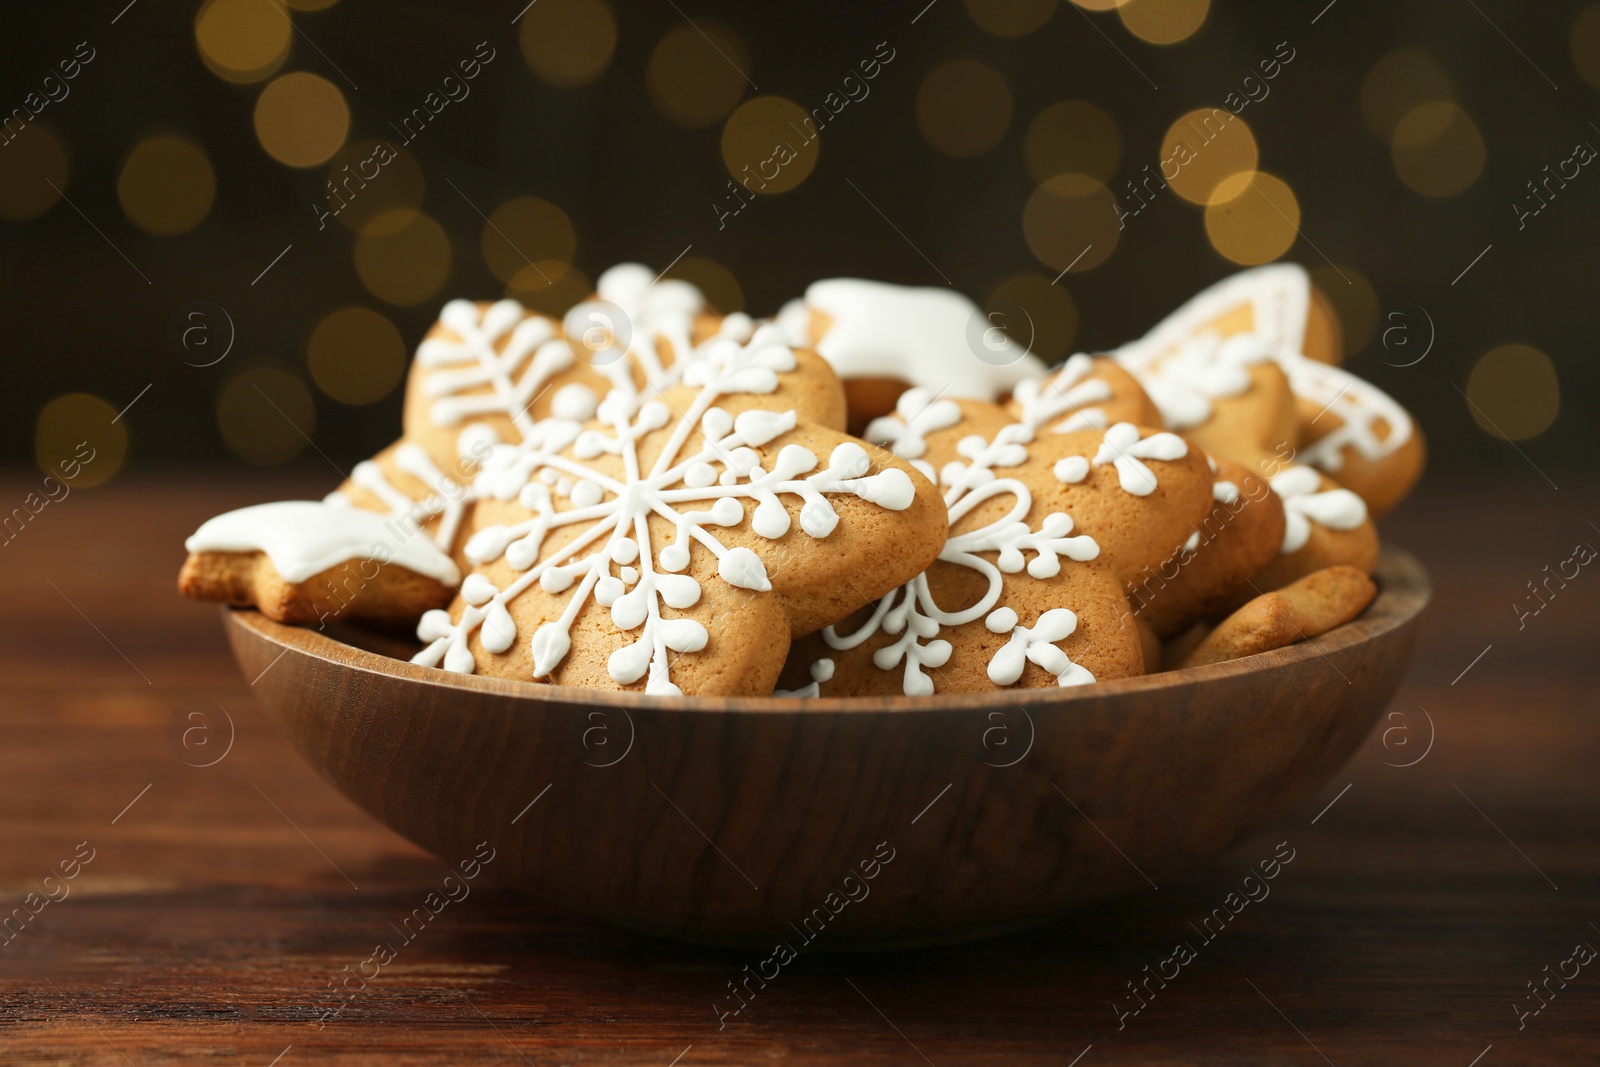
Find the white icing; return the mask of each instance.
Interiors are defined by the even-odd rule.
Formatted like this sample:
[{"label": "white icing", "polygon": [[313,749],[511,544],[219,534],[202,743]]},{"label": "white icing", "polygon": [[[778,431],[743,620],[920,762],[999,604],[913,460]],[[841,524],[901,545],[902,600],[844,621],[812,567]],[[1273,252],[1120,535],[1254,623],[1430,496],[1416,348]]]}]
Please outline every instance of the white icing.
[{"label": "white icing", "polygon": [[[458,621],[430,612],[417,631],[428,645],[413,661],[469,674],[475,667],[467,637],[481,625],[505,631],[489,651],[509,649],[517,628],[505,606],[536,581],[548,594],[574,590],[559,617],[539,627],[530,640],[534,678],[548,677],[571,650],[571,626],[590,599],[607,609],[614,627],[639,636],[609,656],[608,675],[623,686],[646,679],[646,693],[678,694],[670,675],[671,653],[698,653],[710,639],[705,627],[694,619],[665,617],[662,608],[687,609],[700,601],[702,584],[686,573],[694,545],[715,555],[720,580],[736,588],[765,593],[773,587],[762,559],[747,546],[726,546],[713,531],[744,523],[749,500],[751,530],[763,539],[780,539],[791,531],[791,517],[780,496],[802,500],[799,526],[811,538],[827,537],[840,522],[829,496],[850,495],[897,512],[912,505],[916,489],[907,473],[894,467],[871,474],[871,456],[854,441],[836,445],[825,463],[801,445],[784,445],[765,468],[758,449],[797,426],[794,411],[748,410],[735,416],[714,405],[725,394],[771,394],[798,363],[775,326],[757,329],[746,345],[721,336],[683,364],[682,381],[700,389],[686,413],[673,412],[659,399],[637,404],[635,396],[614,390],[599,404],[597,426],[546,418],[518,445],[493,449],[475,483],[479,494],[521,501],[533,517],[510,526],[490,526],[473,534],[464,551],[479,565],[502,559],[519,575],[482,604],[468,604]],[[642,468],[637,444],[645,435],[670,427],[670,433],[649,471]],[[665,518],[675,527],[672,541],[657,549],[649,535],[648,518]],[[557,550],[544,552],[544,540],[552,530],[568,526],[585,527]],[[620,456],[625,472],[619,477],[584,463],[601,456]],[[685,443],[696,429],[703,438],[698,450],[685,455]],[[572,506],[558,509],[556,497],[564,495]]]},{"label": "white icing", "polygon": [[1030,378],[1017,384],[1013,396],[1022,410],[1022,421],[1037,427],[1049,420],[1070,412],[1067,418],[1050,428],[1053,432],[1064,433],[1087,429],[1105,430],[1110,422],[1104,410],[1093,405],[1112,399],[1113,393],[1109,383],[1093,377],[1094,365],[1092,357],[1079,353],[1070,357],[1057,372],[1046,379]]},{"label": "white icing", "polygon": [[1075,633],[1077,620],[1073,612],[1063,608],[1050,609],[1042,613],[1032,628],[1018,625],[1016,613],[1007,608],[998,628],[993,624],[988,627],[995,632],[1010,630],[1009,640],[992,656],[987,672],[991,681],[1001,686],[1014,684],[1020,679],[1027,661],[1032,661],[1056,677],[1058,686],[1062,687],[1092,683],[1095,679],[1092,673],[1080,665],[1073,663],[1066,653],[1054,643],[1065,639]]},{"label": "white icing", "polygon": [[[1337,367],[1303,356],[1311,297],[1311,282],[1306,270],[1295,264],[1279,263],[1240,272],[1200,292],[1141,338],[1118,349],[1114,355],[1137,376],[1171,429],[1188,429],[1211,418],[1211,400],[1240,393],[1249,383],[1227,365],[1240,351],[1226,352],[1227,343],[1217,343],[1211,324],[1229,311],[1245,305],[1251,309],[1252,329],[1244,335],[1284,369],[1295,396],[1337,417],[1342,425],[1303,451],[1302,459],[1331,474],[1342,469],[1346,447],[1373,463],[1394,454],[1409,441],[1414,431],[1410,415],[1383,391]],[[1380,440],[1377,431],[1381,422],[1388,433]]]},{"label": "white icing", "polygon": [[[833,321],[814,349],[830,363],[842,379],[881,377],[898,379],[951,396],[992,401],[1045,370],[1044,363],[1001,334],[991,362],[973,353],[968,333],[975,317],[987,328],[975,303],[950,289],[915,288],[857,279],[831,279],[815,282],[806,290],[805,305],[826,314]],[[800,314],[788,306],[781,314],[785,333],[798,345],[809,333],[809,322],[800,325]]]},{"label": "white icing", "polygon": [[264,552],[286,582],[302,582],[327,569],[356,559],[386,561],[452,586],[460,579],[455,563],[432,540],[396,525],[389,517],[368,510],[321,501],[294,501],[258,505],[229,512],[206,521],[184,544],[188,552]]},{"label": "white icing", "polygon": [[1312,522],[1341,532],[1359,528],[1367,520],[1368,510],[1361,497],[1347,489],[1321,490],[1321,476],[1314,470],[1304,466],[1293,466],[1269,479],[1270,488],[1282,499],[1286,521],[1285,533],[1281,553],[1287,555],[1302,549],[1309,539]]},{"label": "white icing", "polygon": [[795,690],[776,690],[773,695],[777,697],[791,697],[816,698],[820,696],[820,686],[831,680],[835,672],[835,664],[832,659],[824,657],[814,661],[808,671],[813,681]]},{"label": "white icing", "polygon": [[926,435],[955,425],[963,418],[960,406],[952,400],[939,400],[931,389],[915,387],[902,393],[897,402],[894,417],[881,417],[868,424],[863,437],[870,442],[892,448],[896,455],[906,459],[920,459],[926,452]]},{"label": "white icing", "polygon": [[1118,473],[1120,487],[1130,494],[1141,497],[1150,496],[1158,487],[1158,480],[1154,472],[1142,461],[1147,459],[1171,461],[1183,458],[1187,453],[1187,443],[1175,434],[1162,432],[1141,438],[1139,428],[1124,421],[1105,431],[1102,443],[1093,459],[1095,465],[1113,465]]}]

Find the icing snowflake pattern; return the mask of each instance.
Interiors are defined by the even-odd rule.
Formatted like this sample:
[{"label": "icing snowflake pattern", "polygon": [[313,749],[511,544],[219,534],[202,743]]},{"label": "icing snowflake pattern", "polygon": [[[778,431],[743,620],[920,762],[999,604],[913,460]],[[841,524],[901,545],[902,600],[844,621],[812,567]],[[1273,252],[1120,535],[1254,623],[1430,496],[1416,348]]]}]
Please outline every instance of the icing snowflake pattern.
[{"label": "icing snowflake pattern", "polygon": [[[800,530],[812,538],[828,537],[840,520],[826,494],[847,494],[896,512],[912,505],[915,489],[908,474],[892,468],[870,475],[871,458],[859,444],[841,443],[824,462],[802,445],[784,445],[764,470],[759,449],[797,426],[796,413],[755,409],[733,415],[715,405],[720,396],[773,393],[779,386],[779,374],[796,369],[796,358],[774,327],[761,327],[745,345],[725,337],[709,342],[683,367],[682,382],[700,390],[680,418],[659,398],[641,402],[631,391],[612,390],[589,425],[550,417],[531,427],[522,445],[493,447],[477,479],[480,493],[521,503],[533,516],[515,525],[488,526],[469,539],[465,552],[475,564],[503,560],[520,575],[503,589],[476,573],[461,588],[466,607],[458,621],[436,609],[422,618],[417,634],[428,645],[412,662],[468,674],[476,667],[467,639],[474,630],[489,653],[504,653],[518,637],[508,604],[535,582],[552,596],[571,591],[560,617],[539,627],[530,637],[534,678],[549,677],[571,649],[571,627],[590,600],[605,608],[617,629],[638,637],[611,654],[607,666],[611,678],[623,686],[645,679],[647,694],[680,694],[670,677],[669,653],[698,653],[708,642],[707,630],[696,619],[664,617],[663,608],[686,609],[701,600],[702,587],[686,570],[695,545],[713,554],[721,582],[758,593],[772,588],[764,564],[751,548],[725,546],[714,530],[743,523],[749,501],[751,529],[766,540],[786,536],[793,523],[779,496],[801,498]],[[649,470],[642,469],[638,442],[660,429],[669,431],[665,445]],[[673,524],[673,537],[659,549],[652,543],[647,520],[654,514]],[[587,527],[550,554],[542,550],[549,531],[566,526]],[[600,456],[620,457],[625,474],[619,478],[589,464]],[[684,454],[685,441],[698,428],[705,443],[695,453]],[[557,510],[558,496],[571,506]]]},{"label": "icing snowflake pattern", "polygon": [[1088,429],[1104,430],[1110,425],[1105,410],[1092,406],[1113,399],[1112,387],[1102,379],[1090,377],[1094,370],[1093,358],[1080,352],[1070,357],[1059,370],[1045,378],[1031,378],[1019,383],[1013,394],[1022,411],[1022,421],[1037,427],[1064,414],[1068,417],[1050,428],[1051,432],[1065,433]]},{"label": "icing snowflake pattern", "polygon": [[[1031,627],[1021,626],[1015,610],[1000,604],[1006,575],[1025,571],[1035,580],[1059,575],[1063,558],[1084,563],[1097,558],[1101,549],[1092,537],[1073,533],[1073,519],[1064,512],[1049,513],[1034,530],[1025,520],[1033,505],[1032,492],[1022,480],[1002,473],[1027,462],[1037,423],[1059,417],[1067,407],[1041,402],[1036,389],[1024,404],[1029,420],[1002,427],[990,441],[974,434],[957,442],[957,452],[967,462],[951,461],[938,472],[952,530],[979,504],[1008,495],[1014,503],[1006,513],[981,528],[949,535],[939,560],[971,570],[986,579],[986,589],[976,602],[960,610],[944,609],[934,597],[926,572],[879,600],[871,617],[856,632],[845,634],[830,626],[821,635],[828,646],[841,652],[858,646],[880,631],[899,639],[874,651],[873,662],[880,670],[903,670],[902,688],[907,695],[930,695],[936,687],[928,671],[945,666],[954,650],[940,631],[982,618],[993,633],[1009,632],[1011,639],[992,657],[987,673],[996,685],[1014,685],[1029,660],[1050,672],[1060,686],[1088,684],[1095,678],[1055,644],[1076,632],[1076,615],[1065,608],[1047,610]],[[925,395],[902,400],[899,419],[879,419],[867,430],[868,439],[889,444],[897,454],[916,453],[912,458],[926,470],[924,434],[957,424],[928,414],[936,405]],[[1168,459],[1172,444],[1164,441],[1149,448],[1123,440],[1124,426],[1138,442],[1138,430],[1130,424],[1117,424],[1119,450],[1131,464],[1140,456]],[[1064,459],[1056,465],[1057,475],[1076,474],[1063,481],[1082,481],[1090,468],[1083,456],[1077,458],[1082,469]],[[1188,447],[1173,434],[1160,434],[1178,443],[1180,457]],[[1154,489],[1154,475],[1140,463],[1144,472]],[[983,553],[996,554],[992,563]]]},{"label": "icing snowflake pattern", "polygon": [[1368,512],[1365,502],[1355,493],[1347,489],[1322,490],[1322,480],[1312,468],[1296,465],[1274,476],[1269,481],[1270,487],[1282,500],[1286,522],[1281,554],[1291,554],[1303,548],[1309,539],[1312,523],[1341,531],[1355,530],[1367,520]]}]

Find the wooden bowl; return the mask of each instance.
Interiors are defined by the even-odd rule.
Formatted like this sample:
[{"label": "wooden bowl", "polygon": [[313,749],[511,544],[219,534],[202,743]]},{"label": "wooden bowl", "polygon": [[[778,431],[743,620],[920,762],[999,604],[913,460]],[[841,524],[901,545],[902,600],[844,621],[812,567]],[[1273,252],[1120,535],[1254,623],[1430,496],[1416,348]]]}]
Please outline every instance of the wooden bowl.
[{"label": "wooden bowl", "polygon": [[398,660],[312,630],[280,625],[252,611],[224,611],[237,662],[306,758],[348,797],[398,832],[451,863],[469,857],[481,841],[496,850],[487,876],[611,923],[675,939],[767,949],[784,940],[797,952],[899,947],[975,938],[1047,921],[1085,902],[1145,888],[1220,854],[1244,833],[1316,790],[1360,745],[1402,679],[1430,590],[1424,570],[1410,555],[1386,549],[1378,570],[1379,596],[1361,618],[1313,641],[1240,660],[1070,689],[1035,689],[931,698],[779,699],[659,698],[451,674]]}]

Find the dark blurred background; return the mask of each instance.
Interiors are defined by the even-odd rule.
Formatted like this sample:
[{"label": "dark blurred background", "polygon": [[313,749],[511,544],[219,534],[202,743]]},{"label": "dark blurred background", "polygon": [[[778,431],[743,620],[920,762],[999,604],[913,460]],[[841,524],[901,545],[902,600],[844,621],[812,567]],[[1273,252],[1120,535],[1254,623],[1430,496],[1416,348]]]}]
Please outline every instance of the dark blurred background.
[{"label": "dark blurred background", "polygon": [[[1431,477],[1550,479],[1592,465],[1599,175],[1586,165],[1600,143],[1600,4],[1454,0],[1278,0],[977,0],[759,5],[703,0],[499,0],[468,5],[395,0],[100,0],[74,5],[9,5],[0,19],[0,291],[6,376],[0,395],[0,457],[54,471],[86,439],[94,451],[75,488],[162,467],[299,467],[333,474],[397,436],[404,363],[446,298],[514,296],[547,311],[573,304],[608,264],[635,259],[701,284],[721,307],[768,315],[819,276],[854,275],[959,289],[989,307],[1028,310],[1038,352],[1050,359],[1131,339],[1195,291],[1246,265],[1288,258],[1309,267],[1344,319],[1349,366],[1410,406],[1431,439]],[[1167,190],[1132,192],[1183,140],[1199,147]],[[1214,136],[1191,112],[1238,111]],[[824,120],[810,143],[805,112]]]}]

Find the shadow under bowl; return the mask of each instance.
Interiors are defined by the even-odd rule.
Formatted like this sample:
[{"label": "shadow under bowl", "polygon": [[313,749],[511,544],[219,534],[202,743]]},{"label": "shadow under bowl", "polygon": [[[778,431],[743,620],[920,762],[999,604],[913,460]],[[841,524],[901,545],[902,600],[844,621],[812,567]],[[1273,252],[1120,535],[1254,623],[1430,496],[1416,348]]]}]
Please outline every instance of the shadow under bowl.
[{"label": "shadow under bowl", "polygon": [[379,653],[404,648],[351,627],[340,632],[354,644],[243,610],[223,611],[235,658],[301,753],[347,797],[448,864],[469,858],[482,841],[495,851],[486,876],[598,919],[663,937],[726,946],[828,951],[905,947],[971,939],[1053,920],[1075,906],[1144,888],[1217,856],[1248,831],[1317,790],[1359,747],[1402,680],[1430,591],[1426,573],[1411,555],[1386,548],[1375,576],[1381,592],[1362,617],[1312,641],[1239,660],[1086,686],[916,698],[661,698],[451,674]]}]

